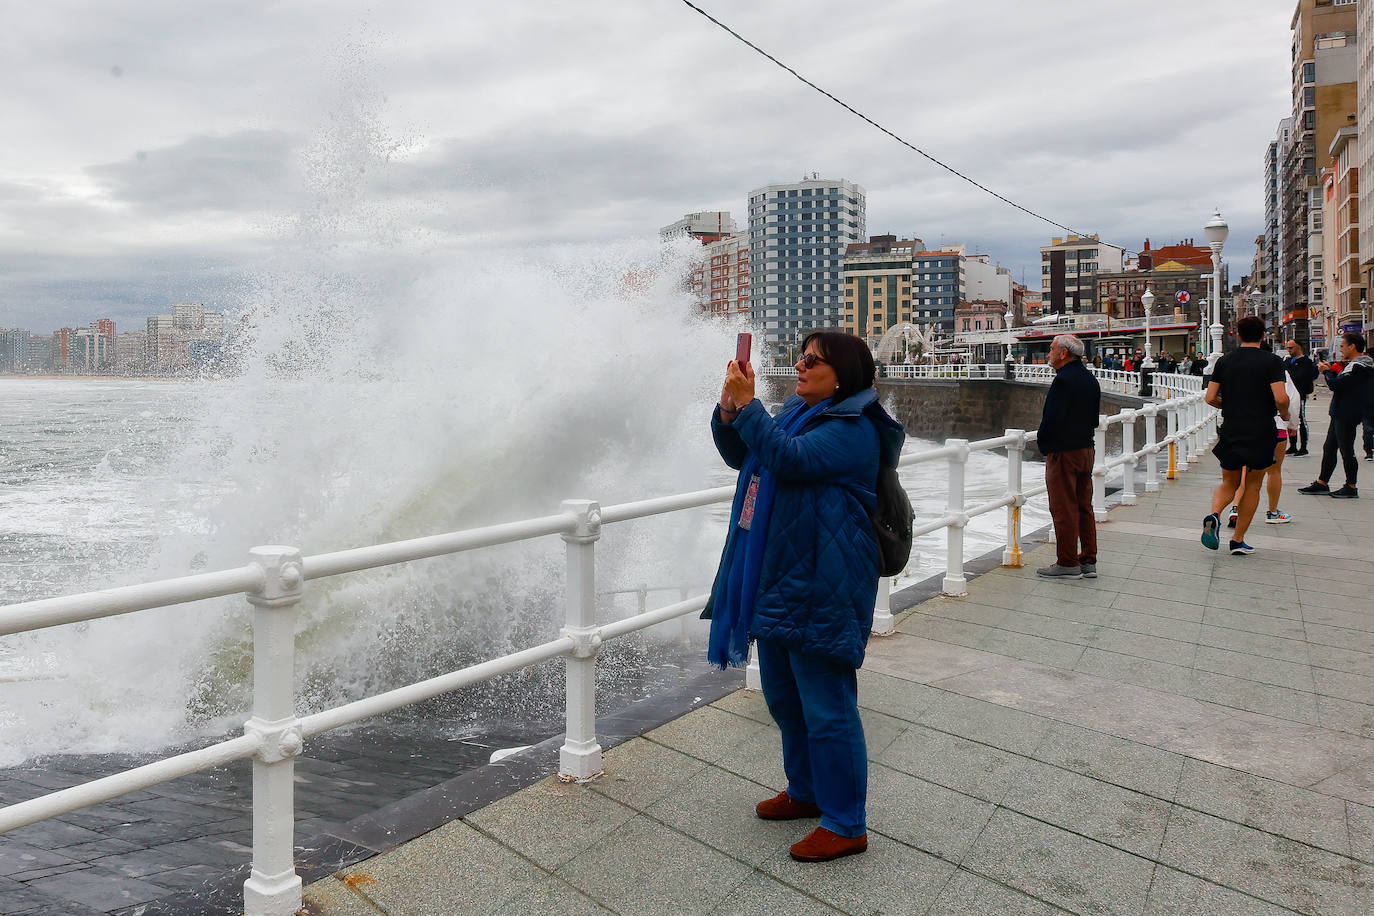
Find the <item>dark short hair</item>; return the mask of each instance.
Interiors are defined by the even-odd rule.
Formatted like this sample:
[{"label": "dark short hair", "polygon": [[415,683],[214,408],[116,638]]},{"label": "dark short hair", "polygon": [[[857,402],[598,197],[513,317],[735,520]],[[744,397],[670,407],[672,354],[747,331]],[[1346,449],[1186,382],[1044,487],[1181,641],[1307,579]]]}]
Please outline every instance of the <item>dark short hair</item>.
[{"label": "dark short hair", "polygon": [[1243,343],[1254,343],[1259,342],[1263,339],[1265,331],[1264,321],[1256,316],[1246,316],[1239,320],[1236,327],[1238,336]]},{"label": "dark short hair", "polygon": [[837,377],[838,387],[832,398],[835,403],[873,386],[876,370],[872,353],[863,338],[846,332],[821,330],[808,333],[801,344],[803,352],[814,341],[821,357],[830,364]]},{"label": "dark short hair", "polygon": [[1366,352],[1367,346],[1367,340],[1363,334],[1356,332],[1347,332],[1342,334],[1342,338],[1345,342],[1353,344],[1356,348],[1357,352],[1362,353]]},{"label": "dark short hair", "polygon": [[1293,346],[1297,347],[1300,352],[1304,352],[1304,348],[1300,341],[1291,338],[1285,341],[1285,348],[1289,346]]}]

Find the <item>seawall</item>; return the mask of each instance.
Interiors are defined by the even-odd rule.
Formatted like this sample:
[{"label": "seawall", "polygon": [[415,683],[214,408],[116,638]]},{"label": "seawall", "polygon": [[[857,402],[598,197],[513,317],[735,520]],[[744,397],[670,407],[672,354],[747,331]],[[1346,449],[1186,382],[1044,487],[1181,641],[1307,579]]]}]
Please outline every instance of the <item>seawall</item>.
[{"label": "seawall", "polygon": [[[992,379],[879,379],[877,385],[881,401],[905,427],[909,436],[937,441],[952,438],[975,440],[999,436],[1007,429],[1033,430],[1039,426],[1048,387],[1032,383]],[[1108,414],[1144,406],[1147,402],[1142,398],[1103,391],[1101,411]],[[791,379],[767,378],[764,396],[767,401],[780,401],[791,393],[794,383]],[[1108,453],[1119,453],[1121,441],[1120,426],[1113,426],[1108,435]],[[1145,442],[1145,420],[1136,420],[1135,439],[1137,449]],[[1158,438],[1166,436],[1163,416],[1156,420]]]}]

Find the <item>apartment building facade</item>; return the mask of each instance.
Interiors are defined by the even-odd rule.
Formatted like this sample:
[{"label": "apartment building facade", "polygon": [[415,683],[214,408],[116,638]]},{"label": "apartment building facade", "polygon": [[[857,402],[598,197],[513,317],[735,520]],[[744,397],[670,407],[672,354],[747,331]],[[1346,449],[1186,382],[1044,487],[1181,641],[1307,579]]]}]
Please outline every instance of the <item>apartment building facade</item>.
[{"label": "apartment building facade", "polygon": [[1123,266],[1123,250],[1118,247],[1102,244],[1098,235],[1088,236],[1071,235],[1064,238],[1053,238],[1050,245],[1041,247],[1043,306],[1046,313],[1065,314],[1082,314],[1101,312],[1097,298],[1097,274],[1105,272],[1120,272]]},{"label": "apartment building facade", "polygon": [[[1357,35],[1370,36],[1371,40],[1357,42],[1357,113],[1356,166],[1366,178],[1357,195],[1360,268],[1366,291],[1374,287],[1370,274],[1374,269],[1374,215],[1374,157],[1374,4],[1367,1],[1357,4]],[[1361,322],[1367,335],[1371,329],[1369,322],[1369,305],[1361,314]]]},{"label": "apartment building facade", "polygon": [[1338,130],[1354,122],[1357,108],[1356,3],[1340,0],[1298,0],[1291,24],[1292,137],[1282,162],[1280,231],[1282,248],[1280,297],[1283,307],[1280,323],[1282,333],[1310,345],[1309,317],[1313,308],[1324,307],[1326,293],[1323,247],[1323,190],[1320,176],[1331,164],[1330,148]]},{"label": "apartment building facade", "polygon": [[873,236],[868,242],[853,243],[847,246],[842,266],[843,294],[840,327],[850,333],[865,337],[871,347],[875,347],[882,335],[897,324],[912,322],[912,279],[915,256],[925,248],[921,239],[900,239],[894,235]]},{"label": "apartment building facade", "polygon": [[866,194],[863,187],[843,179],[822,179],[815,173],[799,182],[771,184],[752,190],[749,196],[749,290],[750,318],[762,337],[760,353],[783,359],[807,331],[820,327],[835,327],[840,325],[843,301],[842,276],[843,258],[848,245],[866,238]]}]

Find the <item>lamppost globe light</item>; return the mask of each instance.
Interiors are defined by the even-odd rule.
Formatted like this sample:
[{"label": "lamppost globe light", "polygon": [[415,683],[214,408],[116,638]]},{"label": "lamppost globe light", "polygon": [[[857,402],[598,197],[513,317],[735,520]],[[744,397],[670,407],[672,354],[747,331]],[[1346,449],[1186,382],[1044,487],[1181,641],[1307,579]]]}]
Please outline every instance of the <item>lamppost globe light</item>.
[{"label": "lamppost globe light", "polygon": [[1141,297],[1145,321],[1145,355],[1141,365],[1142,369],[1154,369],[1155,365],[1152,355],[1153,351],[1151,343],[1151,312],[1155,299],[1154,295],[1148,286],[1147,286]]},{"label": "lamppost globe light", "polygon": [[1220,214],[1218,208],[1203,229],[1209,244],[1218,248],[1224,245],[1229,233],[1229,226]]}]

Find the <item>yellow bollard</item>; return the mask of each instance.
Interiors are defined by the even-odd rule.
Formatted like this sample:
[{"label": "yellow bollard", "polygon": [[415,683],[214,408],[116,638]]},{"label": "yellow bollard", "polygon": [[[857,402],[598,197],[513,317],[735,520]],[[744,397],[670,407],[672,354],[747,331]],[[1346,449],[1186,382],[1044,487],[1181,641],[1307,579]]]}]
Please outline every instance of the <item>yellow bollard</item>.
[{"label": "yellow bollard", "polygon": [[1166,479],[1171,480],[1177,480],[1176,465],[1176,442],[1169,442],[1169,452],[1168,469]]},{"label": "yellow bollard", "polygon": [[1007,567],[1018,568],[1022,567],[1021,554],[1019,547],[1021,506],[1014,506],[1012,510],[1012,534],[1010,554],[1007,561],[1003,565]]}]

